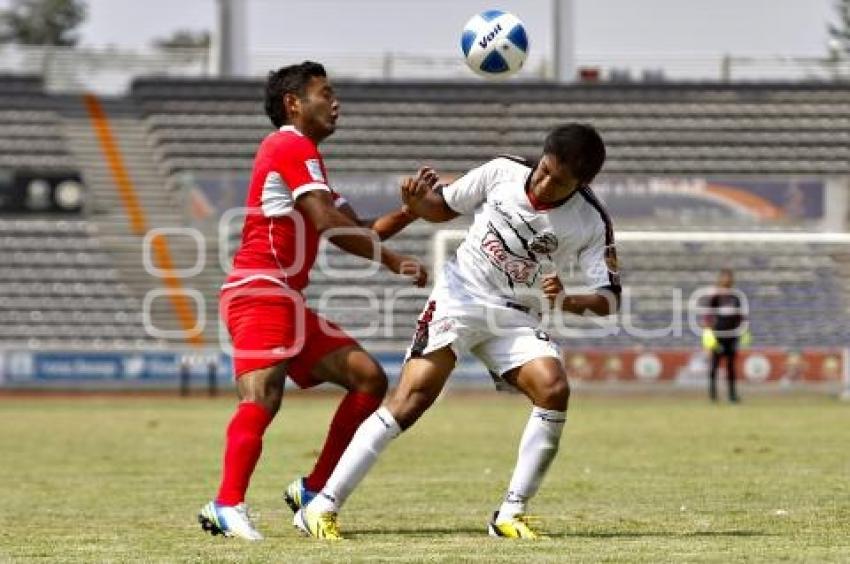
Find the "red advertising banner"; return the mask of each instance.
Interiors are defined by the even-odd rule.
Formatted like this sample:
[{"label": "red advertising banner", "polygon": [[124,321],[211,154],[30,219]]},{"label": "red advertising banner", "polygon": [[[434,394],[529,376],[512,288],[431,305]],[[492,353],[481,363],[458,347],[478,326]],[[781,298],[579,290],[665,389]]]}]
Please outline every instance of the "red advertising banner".
[{"label": "red advertising banner", "polygon": [[[564,359],[569,377],[574,380],[592,382],[612,381],[697,383],[705,381],[709,368],[709,356],[702,350],[686,349],[647,351],[633,351],[590,349],[564,352]],[[790,351],[779,349],[747,349],[739,352],[736,367],[739,381],[752,383],[775,382],[837,382],[841,380],[843,371],[843,358],[841,349],[809,349],[797,351]]]}]

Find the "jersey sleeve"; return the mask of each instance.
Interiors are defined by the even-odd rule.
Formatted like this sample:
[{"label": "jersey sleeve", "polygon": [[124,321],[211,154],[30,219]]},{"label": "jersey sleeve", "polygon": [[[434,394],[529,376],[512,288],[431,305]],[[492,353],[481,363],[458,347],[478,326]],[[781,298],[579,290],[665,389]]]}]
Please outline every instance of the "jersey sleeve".
[{"label": "jersey sleeve", "polygon": [[322,190],[331,191],[328,185],[322,158],[314,144],[308,138],[296,137],[278,147],[272,161],[273,172],[267,178],[262,191],[261,202],[263,211],[266,216],[276,216],[290,213],[297,197],[314,190]]},{"label": "jersey sleeve", "polygon": [[578,259],[586,284],[592,288],[601,288],[606,287],[616,293],[620,293],[621,288],[620,284],[616,251],[611,227],[604,223],[599,223],[589,242],[579,254]]},{"label": "jersey sleeve", "polygon": [[442,192],[443,197],[449,208],[458,213],[464,215],[472,214],[479,205],[484,202],[491,183],[493,164],[493,160],[470,171],[444,188]]},{"label": "jersey sleeve", "polygon": [[325,175],[322,158],[314,144],[306,138],[301,137],[294,140],[280,155],[275,164],[278,171],[295,199],[304,193],[313,190],[330,190]]}]

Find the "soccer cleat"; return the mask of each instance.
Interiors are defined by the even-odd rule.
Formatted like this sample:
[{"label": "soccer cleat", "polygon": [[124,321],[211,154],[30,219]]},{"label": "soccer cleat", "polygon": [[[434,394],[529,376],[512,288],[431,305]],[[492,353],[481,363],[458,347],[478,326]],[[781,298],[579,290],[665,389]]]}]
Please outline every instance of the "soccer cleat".
[{"label": "soccer cleat", "polygon": [[215,536],[220,534],[226,537],[237,537],[252,541],[263,540],[263,536],[256,530],[249,516],[246,505],[242,503],[235,506],[222,505],[212,501],[203,507],[198,515],[198,520],[203,530]]},{"label": "soccer cleat", "polygon": [[304,506],[306,506],[318,494],[305,488],[304,482],[304,478],[298,478],[288,486],[283,495],[283,499],[293,512],[296,513]]},{"label": "soccer cleat", "polygon": [[293,521],[294,526],[305,535],[320,539],[333,540],[343,540],[337,522],[337,514],[333,512],[328,512],[320,513],[307,511],[307,507],[303,507],[296,512]]},{"label": "soccer cleat", "polygon": [[492,519],[488,524],[488,531],[489,535],[495,537],[514,538],[537,539],[544,538],[545,535],[540,531],[534,529],[532,522],[536,518],[523,514],[519,514],[515,515],[509,520],[499,523],[497,522],[498,514],[497,510],[493,515]]}]

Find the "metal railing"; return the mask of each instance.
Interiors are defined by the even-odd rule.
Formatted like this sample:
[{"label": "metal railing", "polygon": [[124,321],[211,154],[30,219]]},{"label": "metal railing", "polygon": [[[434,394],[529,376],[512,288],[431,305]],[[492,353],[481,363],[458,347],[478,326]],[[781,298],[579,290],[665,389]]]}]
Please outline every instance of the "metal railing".
[{"label": "metal railing", "polygon": [[[94,91],[103,94],[121,94],[127,91],[133,78],[140,76],[216,76],[218,72],[217,60],[212,51],[205,49],[142,49],[38,47],[39,46],[0,45],[0,71],[42,75],[48,92]],[[850,57],[747,56],[693,53],[669,54],[638,53],[616,54],[612,53],[596,54],[578,52],[575,66],[587,81],[623,82],[704,81],[732,82],[743,81],[850,81]],[[323,62],[334,77],[373,80],[478,80],[466,67],[461,56],[438,53],[349,53],[305,51],[261,51],[252,53],[248,71],[250,76],[261,77],[270,69],[309,59]],[[551,80],[554,76],[551,62],[543,53],[532,52],[523,71],[513,80],[524,81]]]}]

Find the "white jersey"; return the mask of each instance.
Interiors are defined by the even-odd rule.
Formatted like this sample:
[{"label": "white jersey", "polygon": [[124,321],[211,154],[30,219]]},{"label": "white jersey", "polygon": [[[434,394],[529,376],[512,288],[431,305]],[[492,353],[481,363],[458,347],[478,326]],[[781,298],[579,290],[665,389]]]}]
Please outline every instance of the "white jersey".
[{"label": "white jersey", "polygon": [[510,158],[500,157],[490,161],[468,173],[443,189],[443,198],[452,210],[465,215],[474,214],[474,221],[454,258],[447,263],[443,273],[449,286],[461,289],[477,302],[518,304],[533,311],[540,311],[542,306],[540,285],[542,276],[556,270],[563,276],[580,270],[586,286],[590,289],[608,287],[614,291],[619,290],[612,224],[604,208],[588,187],[581,187],[557,207],[547,207],[534,204],[527,191],[533,168],[528,163]]}]

